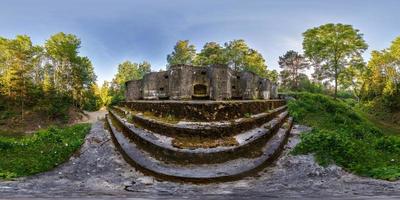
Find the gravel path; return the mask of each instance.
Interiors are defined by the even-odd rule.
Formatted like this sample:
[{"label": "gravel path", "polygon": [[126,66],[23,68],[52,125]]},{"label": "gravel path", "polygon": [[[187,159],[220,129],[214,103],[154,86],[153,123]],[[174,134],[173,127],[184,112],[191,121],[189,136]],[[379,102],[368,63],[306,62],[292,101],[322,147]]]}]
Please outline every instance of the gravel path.
[{"label": "gravel path", "polygon": [[289,198],[307,197],[330,198],[348,198],[371,199],[381,198],[385,199],[400,198],[400,182],[389,182],[354,176],[336,166],[322,167],[316,164],[312,155],[294,156],[288,154],[293,147],[299,142],[299,132],[306,131],[307,127],[295,125],[293,131],[282,155],[275,164],[267,168],[256,176],[233,182],[206,184],[179,183],[159,180],[144,175],[126,163],[116,150],[108,132],[103,129],[104,121],[98,121],[93,124],[92,129],[80,151],[64,164],[51,171],[33,176],[19,179],[14,181],[0,181],[0,199],[38,197],[43,198],[66,197],[91,198],[109,198],[113,197],[117,198],[174,199],[257,199],[270,197]]},{"label": "gravel path", "polygon": [[85,123],[94,123],[101,119],[104,119],[106,114],[107,114],[108,111],[104,108],[103,108],[98,111],[91,112],[87,111],[84,111],[84,112],[87,117],[86,119],[81,122]]}]

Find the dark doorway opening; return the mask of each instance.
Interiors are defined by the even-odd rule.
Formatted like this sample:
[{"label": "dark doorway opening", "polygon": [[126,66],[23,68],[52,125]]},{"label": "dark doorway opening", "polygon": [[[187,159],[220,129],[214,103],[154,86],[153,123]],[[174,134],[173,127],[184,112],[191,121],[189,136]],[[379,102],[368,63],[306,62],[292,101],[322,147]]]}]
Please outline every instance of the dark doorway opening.
[{"label": "dark doorway opening", "polygon": [[202,84],[197,84],[195,85],[194,85],[192,98],[195,99],[201,100],[205,100],[209,99],[209,96],[207,92],[207,86]]}]

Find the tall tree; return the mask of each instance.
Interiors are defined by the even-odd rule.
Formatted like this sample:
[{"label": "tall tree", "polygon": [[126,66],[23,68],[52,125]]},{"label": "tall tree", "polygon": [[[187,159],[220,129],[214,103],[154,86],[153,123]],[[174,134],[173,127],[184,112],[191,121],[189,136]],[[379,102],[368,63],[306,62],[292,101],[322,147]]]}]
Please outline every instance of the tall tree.
[{"label": "tall tree", "polygon": [[365,81],[368,75],[369,77],[369,72],[367,68],[366,63],[362,61],[357,61],[350,63],[348,67],[344,69],[342,73],[339,76],[339,83],[340,81],[343,88],[346,88],[351,89],[355,98],[359,101],[361,100],[362,90],[365,87],[366,81]]},{"label": "tall tree", "polygon": [[306,56],[313,59],[318,59],[321,63],[322,71],[326,76],[334,80],[335,88],[335,99],[337,95],[338,83],[339,76],[349,64],[350,62],[360,60],[361,55],[368,47],[359,30],[355,29],[350,25],[345,25],[340,23],[338,24],[327,24],[314,28],[310,29],[303,33],[304,38],[303,43],[303,48]]},{"label": "tall tree", "polygon": [[104,81],[102,86],[101,87],[99,91],[99,96],[101,101],[101,105],[104,106],[109,106],[107,105],[111,104],[112,97],[111,96],[109,93],[109,90],[110,86],[109,82],[105,81]]},{"label": "tall tree", "polygon": [[227,63],[226,59],[224,55],[224,49],[222,46],[215,42],[207,42],[203,47],[200,53],[196,56],[194,64],[201,66],[206,66],[216,64],[225,64]]},{"label": "tall tree", "polygon": [[136,77],[133,78],[135,79],[140,79],[146,74],[150,72],[151,72],[151,65],[148,61],[144,61],[141,63],[139,63],[137,69],[138,73]]},{"label": "tall tree", "polygon": [[24,35],[19,35],[14,39],[9,40],[4,38],[0,38],[0,48],[2,56],[0,57],[1,65],[2,66],[0,70],[2,75],[0,78],[0,80],[2,87],[0,92],[4,94],[9,98],[15,102],[19,102],[21,111],[21,117],[23,120],[25,105],[28,100],[29,102],[29,93],[33,85],[34,71],[34,67],[36,63],[36,59],[39,48],[33,45],[29,37]]},{"label": "tall tree", "polygon": [[167,67],[174,65],[180,64],[184,64],[189,65],[193,64],[196,55],[196,51],[195,46],[189,43],[189,40],[179,40],[176,44],[172,53],[167,56],[168,65]]},{"label": "tall tree", "polygon": [[300,77],[300,76],[308,66],[308,62],[306,60],[304,56],[295,51],[291,50],[287,52],[284,55],[279,57],[279,62],[278,60],[279,65],[282,70],[281,73],[284,77],[285,81],[288,85],[287,86],[295,90],[299,89]]},{"label": "tall tree", "polygon": [[369,100],[377,98],[383,98],[385,104],[391,109],[400,109],[400,36],[394,40],[389,48],[381,51],[372,51],[370,60],[368,63],[368,72],[365,78],[366,85],[363,89],[364,94],[364,98]]},{"label": "tall tree", "polygon": [[273,82],[276,82],[274,83],[278,82],[279,76],[278,72],[275,70],[268,70],[267,73],[266,78],[267,78]]},{"label": "tall tree", "polygon": [[77,57],[76,63],[73,64],[71,71],[71,78],[72,94],[74,102],[76,107],[82,108],[85,102],[85,91],[92,90],[91,85],[95,84],[96,78],[96,76],[94,72],[94,69],[90,60],[86,57]]},{"label": "tall tree", "polygon": [[140,79],[147,73],[151,71],[151,65],[146,61],[145,61],[141,63],[136,63],[129,61],[124,61],[124,62],[118,65],[118,70],[116,76],[115,74],[115,79],[116,83],[120,86],[124,85],[126,81],[132,80],[136,80]]},{"label": "tall tree", "polygon": [[56,90],[61,92],[66,93],[72,90],[72,86],[71,79],[72,81],[71,73],[73,66],[77,62],[78,58],[78,49],[80,48],[81,42],[75,35],[70,34],[66,34],[61,32],[51,36],[45,43],[45,48],[51,62],[50,64],[53,66],[54,70],[53,77],[53,81],[55,85]]},{"label": "tall tree", "polygon": [[260,53],[253,49],[249,48],[245,41],[240,39],[241,40],[235,40],[228,42],[224,44],[225,49],[224,50],[225,62],[235,70],[241,71],[245,70],[246,71],[251,71],[257,74],[262,77],[266,77],[268,74],[267,67],[265,63],[265,59],[263,57]]},{"label": "tall tree", "polygon": [[129,61],[124,61],[124,62],[118,65],[118,70],[110,86],[109,85],[110,91],[110,96],[112,96],[112,102],[113,104],[124,99],[125,87],[125,82],[131,80],[137,80],[142,78],[145,74],[150,72],[151,70],[151,66],[149,62],[145,61],[141,63],[137,63]]}]

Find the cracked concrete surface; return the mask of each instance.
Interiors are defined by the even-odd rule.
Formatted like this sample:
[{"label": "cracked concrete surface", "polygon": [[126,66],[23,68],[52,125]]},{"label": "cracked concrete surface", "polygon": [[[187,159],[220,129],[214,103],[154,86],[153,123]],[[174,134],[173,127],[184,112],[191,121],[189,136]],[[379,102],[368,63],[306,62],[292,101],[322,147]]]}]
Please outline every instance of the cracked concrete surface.
[{"label": "cracked concrete surface", "polygon": [[391,182],[355,176],[334,165],[323,167],[316,164],[312,155],[293,156],[288,153],[299,141],[299,134],[309,128],[299,125],[295,125],[284,151],[275,163],[256,175],[238,181],[207,184],[197,184],[173,182],[162,180],[158,180],[150,176],[147,176],[136,170],[126,162],[115,148],[109,133],[103,129],[104,121],[98,121],[93,124],[92,129],[80,151],[68,161],[51,171],[33,176],[17,179],[13,181],[0,181],[0,199],[37,197],[42,198],[67,197],[84,198],[115,198],[186,199],[241,199],[280,198],[346,198],[372,199],[381,198],[385,199],[400,198],[400,181]]}]

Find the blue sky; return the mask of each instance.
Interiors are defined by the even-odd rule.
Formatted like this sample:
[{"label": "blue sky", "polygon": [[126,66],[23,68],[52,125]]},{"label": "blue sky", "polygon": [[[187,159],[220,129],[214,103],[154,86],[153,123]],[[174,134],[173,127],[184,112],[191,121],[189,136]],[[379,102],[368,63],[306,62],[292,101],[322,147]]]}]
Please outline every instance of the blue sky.
[{"label": "blue sky", "polygon": [[176,41],[180,39],[188,39],[200,50],[204,43],[210,41],[222,43],[235,39],[245,39],[250,46],[262,53],[270,69],[279,69],[277,62],[278,58],[288,50],[302,51],[302,33],[309,28],[328,23],[340,23],[351,24],[362,32],[370,47],[364,56],[368,60],[370,50],[387,48],[395,37],[400,36],[400,1],[394,0],[325,0],[285,0],[273,1],[261,0],[257,1],[213,0],[192,1],[186,0],[145,0],[141,1],[125,0],[66,0],[62,1],[50,0],[1,0],[0,5],[0,36],[11,38],[18,34],[28,34],[36,44],[43,44],[50,35],[59,32],[71,33],[77,35],[82,41],[81,55],[87,56],[92,60],[100,84],[104,80],[111,80],[116,72],[118,63],[128,59],[137,63],[147,59],[152,65],[152,69],[157,71],[161,68],[165,68],[167,54],[171,52]]}]

